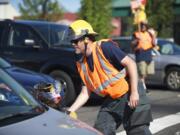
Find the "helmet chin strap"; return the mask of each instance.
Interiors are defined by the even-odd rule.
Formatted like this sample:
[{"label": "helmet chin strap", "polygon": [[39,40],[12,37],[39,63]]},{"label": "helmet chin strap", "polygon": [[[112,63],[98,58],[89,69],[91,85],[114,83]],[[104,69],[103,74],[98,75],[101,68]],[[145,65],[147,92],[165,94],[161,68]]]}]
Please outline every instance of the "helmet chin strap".
[{"label": "helmet chin strap", "polygon": [[85,57],[87,53],[87,46],[88,44],[87,37],[85,37],[84,41],[85,51],[85,55],[84,53]]},{"label": "helmet chin strap", "polygon": [[84,48],[84,53],[77,54],[76,57],[78,57],[78,61],[81,62],[82,62],[85,57],[86,57],[87,49],[88,42],[84,40],[84,46],[85,50]]},{"label": "helmet chin strap", "polygon": [[76,54],[75,56],[78,61],[81,62],[83,61],[84,56],[81,52],[80,54]]},{"label": "helmet chin strap", "polygon": [[87,43],[84,44],[85,48],[85,52],[84,55],[86,55],[87,51]]}]

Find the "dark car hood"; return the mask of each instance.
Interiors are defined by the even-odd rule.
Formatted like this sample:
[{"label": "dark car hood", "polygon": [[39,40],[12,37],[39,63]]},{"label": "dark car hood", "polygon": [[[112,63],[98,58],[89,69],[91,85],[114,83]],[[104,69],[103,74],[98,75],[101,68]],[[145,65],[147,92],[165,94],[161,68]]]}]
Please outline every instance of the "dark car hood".
[{"label": "dark car hood", "polygon": [[20,83],[27,88],[30,87],[31,87],[38,83],[43,82],[49,82],[47,83],[52,82],[53,84],[53,79],[50,77],[46,75],[39,73],[34,72],[32,71],[17,67],[8,67],[10,68],[5,68],[6,71],[16,80]]}]

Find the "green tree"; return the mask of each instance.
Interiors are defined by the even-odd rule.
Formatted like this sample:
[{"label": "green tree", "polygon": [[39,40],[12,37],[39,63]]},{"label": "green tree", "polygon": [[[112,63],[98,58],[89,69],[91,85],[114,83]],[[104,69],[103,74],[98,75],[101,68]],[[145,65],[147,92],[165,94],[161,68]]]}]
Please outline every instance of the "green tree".
[{"label": "green tree", "polygon": [[167,37],[172,37],[173,33],[173,22],[174,18],[173,11],[173,4],[174,0],[148,0],[147,6],[146,7],[146,11],[148,19],[150,26],[151,26],[158,31],[158,36],[166,38]]},{"label": "green tree", "polygon": [[59,4],[57,0],[23,0],[22,3],[19,4],[19,8],[22,15],[20,18],[21,19],[26,19],[37,20],[41,20],[56,21],[60,19],[62,15],[62,11],[59,7]]},{"label": "green tree", "polygon": [[109,37],[110,33],[112,29],[111,22],[112,15],[111,6],[111,0],[81,0],[81,8],[79,14],[80,18],[85,20],[89,22],[93,27],[95,31],[99,33],[99,38],[105,38]]}]

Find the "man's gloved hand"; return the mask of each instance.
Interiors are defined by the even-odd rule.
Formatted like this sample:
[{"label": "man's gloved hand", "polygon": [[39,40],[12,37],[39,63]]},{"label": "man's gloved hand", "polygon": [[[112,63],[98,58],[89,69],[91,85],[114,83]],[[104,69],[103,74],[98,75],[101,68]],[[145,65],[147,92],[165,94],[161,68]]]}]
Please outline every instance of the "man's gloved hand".
[{"label": "man's gloved hand", "polygon": [[78,117],[76,112],[70,112],[69,116],[75,119],[79,118]]},{"label": "man's gloved hand", "polygon": [[68,109],[62,108],[64,109],[60,109],[64,112],[66,112],[64,113],[68,115],[72,118],[77,119],[78,117],[76,112],[72,112],[67,110]]}]

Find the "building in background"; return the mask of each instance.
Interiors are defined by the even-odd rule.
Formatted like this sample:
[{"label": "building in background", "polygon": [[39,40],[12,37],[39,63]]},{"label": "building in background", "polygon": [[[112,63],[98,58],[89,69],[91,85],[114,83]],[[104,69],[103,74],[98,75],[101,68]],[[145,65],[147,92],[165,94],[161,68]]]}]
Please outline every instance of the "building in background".
[{"label": "building in background", "polygon": [[0,19],[14,19],[18,16],[20,15],[16,10],[10,3],[10,0],[0,0]]},{"label": "building in background", "polygon": [[78,17],[77,13],[65,12],[61,20],[57,21],[58,24],[62,24],[69,25],[70,24],[76,20],[77,20]]},{"label": "building in background", "polygon": [[113,27],[113,29],[111,35],[114,36],[120,36],[121,34],[121,30],[122,26],[121,28],[121,22],[122,22],[120,17],[113,17],[111,21],[111,23]]},{"label": "building in background", "polygon": [[130,7],[130,0],[112,0],[112,25],[113,27],[112,36],[119,36],[123,34],[123,31],[126,31],[127,27],[127,25],[125,21],[124,21],[127,16],[130,16],[131,12]]}]

